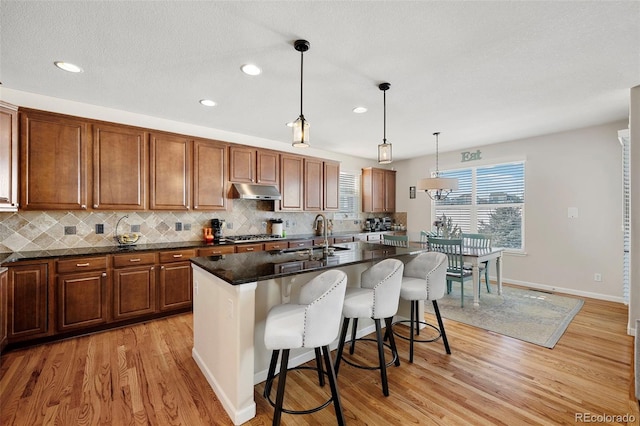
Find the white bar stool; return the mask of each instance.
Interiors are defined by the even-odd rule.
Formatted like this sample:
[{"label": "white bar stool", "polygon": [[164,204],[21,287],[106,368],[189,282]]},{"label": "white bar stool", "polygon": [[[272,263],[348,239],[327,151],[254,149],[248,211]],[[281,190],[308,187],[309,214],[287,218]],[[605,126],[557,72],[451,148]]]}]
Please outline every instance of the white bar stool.
[{"label": "white bar stool", "polygon": [[[401,285],[400,297],[405,300],[410,301],[411,305],[410,313],[411,319],[399,321],[393,324],[410,322],[410,334],[409,338],[398,333],[394,330],[393,334],[403,339],[410,341],[410,350],[409,361],[413,364],[414,348],[414,342],[432,342],[442,338],[447,354],[451,353],[437,301],[444,296],[446,288],[448,258],[446,254],[438,252],[427,252],[419,255],[405,264],[404,273]],[[418,316],[418,304],[420,300],[432,301],[439,328],[422,320]],[[428,339],[416,339],[415,334],[420,335],[420,324],[430,327],[438,333],[435,337]]]},{"label": "white bar stool", "polygon": [[[350,320],[354,319],[351,342],[350,354],[354,354],[355,348],[357,324],[358,318],[372,318],[375,324],[379,361],[379,365],[374,367],[370,366],[359,365],[346,359],[343,360],[354,367],[368,369],[380,369],[383,394],[387,397],[389,394],[386,369],[387,365],[384,354],[384,345],[380,320],[384,318],[386,326],[386,334],[389,338],[389,344],[393,357],[389,364],[400,365],[394,338],[391,332],[391,321],[398,309],[400,290],[404,265],[402,261],[395,259],[384,259],[363,272],[361,276],[360,288],[347,288],[342,313],[344,317],[341,335],[337,352],[335,370],[338,373]],[[357,339],[361,340],[373,340],[371,339]]]},{"label": "white bar stool", "polygon": [[[329,344],[334,341],[338,334],[347,281],[346,273],[333,269],[324,272],[302,286],[298,304],[290,303],[273,306],[267,315],[264,340],[266,348],[273,351],[264,391],[264,395],[274,408],[273,425],[280,425],[281,413],[296,414],[308,414],[321,410],[333,402],[338,424],[345,425],[332,359],[330,355]],[[290,410],[283,407],[284,394],[290,349],[314,347],[320,386],[324,386],[324,374],[327,374],[331,390],[331,398],[320,406],[306,410]],[[281,362],[276,399],[275,403],[269,398],[280,351],[282,351]],[[326,372],[322,368],[320,360],[320,347],[324,357]],[[298,369],[308,367],[293,367]]]}]

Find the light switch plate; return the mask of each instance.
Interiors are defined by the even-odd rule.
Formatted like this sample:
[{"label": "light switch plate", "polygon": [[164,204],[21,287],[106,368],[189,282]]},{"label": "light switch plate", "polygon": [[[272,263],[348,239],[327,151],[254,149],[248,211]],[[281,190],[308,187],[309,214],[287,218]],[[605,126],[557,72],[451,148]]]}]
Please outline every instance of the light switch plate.
[{"label": "light switch plate", "polygon": [[569,207],[568,210],[568,218],[577,218],[578,216],[578,208],[576,207]]}]

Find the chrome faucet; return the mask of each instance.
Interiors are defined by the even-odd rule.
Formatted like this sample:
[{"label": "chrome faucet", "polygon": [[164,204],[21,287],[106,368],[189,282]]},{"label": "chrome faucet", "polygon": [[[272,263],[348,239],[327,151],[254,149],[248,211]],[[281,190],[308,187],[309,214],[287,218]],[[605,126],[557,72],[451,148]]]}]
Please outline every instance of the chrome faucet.
[{"label": "chrome faucet", "polygon": [[327,256],[329,251],[328,248],[329,247],[327,234],[328,232],[328,225],[326,217],[322,214],[320,213],[315,217],[314,222],[314,230],[317,231],[318,229],[318,222],[321,218],[323,225],[323,238],[324,236],[323,245],[323,257]]}]

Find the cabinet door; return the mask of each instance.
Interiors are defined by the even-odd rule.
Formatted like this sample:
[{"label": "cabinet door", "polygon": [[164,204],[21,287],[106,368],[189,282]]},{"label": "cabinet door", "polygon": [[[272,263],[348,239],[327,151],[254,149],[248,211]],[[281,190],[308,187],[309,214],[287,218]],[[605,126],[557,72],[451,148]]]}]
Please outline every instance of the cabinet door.
[{"label": "cabinet door", "polygon": [[56,305],[57,315],[56,329],[60,332],[104,324],[108,322],[107,281],[107,273],[103,271],[92,271],[84,273],[59,275],[57,281],[57,301]]},{"label": "cabinet door", "polygon": [[146,194],[147,182],[147,147],[146,134],[143,130],[129,127],[100,124],[94,126],[93,149],[93,209],[121,210],[144,210],[147,206]]},{"label": "cabinet door", "polygon": [[279,181],[279,153],[274,151],[262,150],[257,150],[256,180],[258,184],[269,184],[279,186],[280,182]]},{"label": "cabinet door", "polygon": [[385,212],[395,212],[396,190],[396,172],[391,170],[386,170],[385,172],[384,209]]},{"label": "cabinet door", "polygon": [[323,164],[322,160],[306,158],[304,160],[304,210],[313,211],[318,211],[322,210],[323,189]]},{"label": "cabinet door", "polygon": [[225,210],[227,207],[226,196],[226,169],[227,147],[225,144],[206,141],[201,141],[195,140],[193,150],[193,201],[192,205],[194,210]]},{"label": "cabinet door", "polygon": [[185,137],[161,134],[150,134],[150,210],[188,210],[190,197],[191,156],[190,152],[191,141]]},{"label": "cabinet door", "polygon": [[301,211],[303,208],[303,157],[286,154],[281,154],[281,184],[280,186],[282,198],[280,205],[281,210]]},{"label": "cabinet door", "polygon": [[365,212],[385,212],[385,169],[370,168],[366,168],[362,170],[362,210]]},{"label": "cabinet door", "polygon": [[133,267],[118,269],[114,269],[113,288],[113,316],[114,320],[120,320],[138,317],[139,316],[156,312],[156,281],[155,266],[148,266]]},{"label": "cabinet door", "polygon": [[0,272],[0,352],[3,350],[7,343],[8,330],[7,327],[8,293],[8,272],[5,270],[4,272]]},{"label": "cabinet door", "polygon": [[339,178],[340,164],[338,163],[324,161],[324,180],[323,209],[326,211],[339,211]]},{"label": "cabinet door", "polygon": [[192,287],[191,266],[190,262],[179,262],[166,264],[161,266],[160,275],[160,310],[164,311],[190,307],[192,304]]},{"label": "cabinet door", "polygon": [[21,120],[20,131],[20,197],[23,210],[82,210],[87,209],[89,144],[89,124],[79,119],[46,113],[28,111],[20,113]]},{"label": "cabinet door", "polygon": [[17,211],[18,207],[18,116],[17,108],[6,103],[0,102],[0,211]]},{"label": "cabinet door", "polygon": [[37,265],[13,266],[9,268],[8,320],[8,338],[10,342],[45,336],[48,330],[47,313],[47,298],[48,266],[44,264]]},{"label": "cabinet door", "polygon": [[229,149],[230,166],[229,167],[230,172],[229,179],[231,182],[246,183],[255,183],[256,151],[256,149],[237,145],[232,145]]}]

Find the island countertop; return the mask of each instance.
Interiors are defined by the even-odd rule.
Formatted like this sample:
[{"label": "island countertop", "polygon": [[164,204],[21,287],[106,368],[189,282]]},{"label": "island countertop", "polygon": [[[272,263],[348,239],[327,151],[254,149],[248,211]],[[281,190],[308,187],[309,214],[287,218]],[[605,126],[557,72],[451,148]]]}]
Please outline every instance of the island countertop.
[{"label": "island countertop", "polygon": [[[422,252],[426,249],[418,245],[406,248],[383,245],[378,243],[355,242],[331,245],[335,248],[334,255],[322,257],[322,248],[316,248],[311,251],[307,250],[288,252],[273,252],[239,253],[229,255],[191,258],[192,263],[232,285],[236,285],[294,275],[302,273],[383,259],[417,254]],[[295,263],[296,268],[278,268],[278,265],[291,264]]]}]

